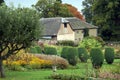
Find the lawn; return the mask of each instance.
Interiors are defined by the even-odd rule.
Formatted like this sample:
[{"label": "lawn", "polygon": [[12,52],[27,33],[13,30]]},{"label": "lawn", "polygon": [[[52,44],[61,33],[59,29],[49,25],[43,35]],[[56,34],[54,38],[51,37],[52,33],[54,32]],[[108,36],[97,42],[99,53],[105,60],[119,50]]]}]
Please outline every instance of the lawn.
[{"label": "lawn", "polygon": [[[44,70],[37,70],[23,71],[25,72],[19,71],[11,71],[7,70],[6,72],[6,76],[8,76],[4,79],[0,79],[1,80],[50,80],[52,79],[47,79],[48,77],[49,76],[54,73],[52,71],[51,69],[46,69]],[[64,74],[71,74],[69,75],[73,74],[76,74],[82,76],[80,77],[84,77],[86,75],[87,71],[90,73],[89,71],[92,71],[92,66],[90,62],[88,64],[84,63],[80,63],[78,64],[74,67],[72,67],[72,66],[67,69],[61,70],[57,70],[56,74],[57,73]],[[120,59],[119,59],[115,60],[115,61],[112,65],[108,65],[108,64],[104,62],[104,63],[101,69],[103,71],[107,71],[105,70],[110,71],[114,71],[112,70],[116,71],[115,70],[119,72],[120,75],[120,68],[119,70],[120,63]],[[87,69],[88,66],[88,71]]]}]

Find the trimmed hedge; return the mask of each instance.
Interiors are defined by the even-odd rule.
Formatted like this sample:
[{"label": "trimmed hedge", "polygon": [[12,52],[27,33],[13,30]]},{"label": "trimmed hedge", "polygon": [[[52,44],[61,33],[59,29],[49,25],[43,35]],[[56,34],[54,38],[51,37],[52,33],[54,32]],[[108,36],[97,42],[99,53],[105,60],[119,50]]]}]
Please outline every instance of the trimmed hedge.
[{"label": "trimmed hedge", "polygon": [[66,60],[67,58],[68,54],[67,56],[68,47],[66,46],[65,45],[62,49],[61,53],[61,57],[65,58]]},{"label": "trimmed hedge", "polygon": [[41,46],[36,46],[34,47],[30,47],[30,51],[28,52],[33,53],[42,53],[42,51],[40,47]]},{"label": "trimmed hedge", "polygon": [[107,47],[109,48],[105,48],[105,54],[104,52],[106,62],[109,64],[112,64],[114,60],[114,55],[115,53],[113,48]]},{"label": "trimmed hedge", "polygon": [[61,40],[63,41],[58,41],[57,43],[58,45],[67,46],[74,46],[74,42],[70,40]]},{"label": "trimmed hedge", "polygon": [[87,62],[87,60],[89,57],[88,58],[88,53],[86,49],[87,48],[81,47],[79,47],[78,50],[78,56],[82,63],[83,62]]},{"label": "trimmed hedge", "polygon": [[57,55],[57,51],[56,48],[48,46],[46,48],[45,46],[44,52],[45,50],[45,54],[53,55]]},{"label": "trimmed hedge", "polygon": [[73,65],[73,66],[77,64],[78,53],[76,48],[70,47],[63,47],[62,51],[61,56],[62,57],[68,60],[69,64]]},{"label": "trimmed hedge", "polygon": [[37,51],[35,47],[30,47],[30,53],[37,53]]},{"label": "trimmed hedge", "polygon": [[92,48],[90,52],[90,55],[93,67],[96,69],[100,68],[100,66],[101,68],[104,60],[103,54],[100,48]]},{"label": "trimmed hedge", "polygon": [[35,46],[35,48],[37,51],[37,53],[42,53],[41,47],[39,46]]}]

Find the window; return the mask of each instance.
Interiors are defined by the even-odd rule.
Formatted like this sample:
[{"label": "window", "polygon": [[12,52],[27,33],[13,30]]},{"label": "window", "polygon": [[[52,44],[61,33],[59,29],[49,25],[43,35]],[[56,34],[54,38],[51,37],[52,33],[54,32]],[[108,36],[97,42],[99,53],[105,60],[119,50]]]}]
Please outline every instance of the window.
[{"label": "window", "polygon": [[67,27],[67,23],[64,23],[64,33],[68,33]]},{"label": "window", "polygon": [[64,23],[64,27],[67,28],[67,23]]}]

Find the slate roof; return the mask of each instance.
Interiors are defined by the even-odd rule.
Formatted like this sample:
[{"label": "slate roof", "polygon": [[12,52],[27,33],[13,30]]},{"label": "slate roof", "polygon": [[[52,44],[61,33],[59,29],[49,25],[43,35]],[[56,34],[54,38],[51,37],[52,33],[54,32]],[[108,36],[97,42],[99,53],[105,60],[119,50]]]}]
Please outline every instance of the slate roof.
[{"label": "slate roof", "polygon": [[61,18],[41,18],[40,21],[41,24],[44,28],[43,35],[57,35],[59,29],[61,24]]},{"label": "slate roof", "polygon": [[44,29],[43,35],[48,35],[49,36],[54,35],[52,36],[57,35],[59,28],[60,30],[60,25],[63,23],[69,23],[72,29],[75,30],[89,28],[99,28],[95,26],[87,23],[83,21],[82,21],[79,19],[75,17],[64,18],[60,17],[56,17],[54,18],[41,18],[40,21],[41,25],[45,28]]},{"label": "slate roof", "polygon": [[68,22],[69,20],[69,23],[72,29],[75,30],[89,28],[89,29],[94,28],[98,28],[98,27],[90,24],[75,17],[71,17],[69,18],[65,18]]}]

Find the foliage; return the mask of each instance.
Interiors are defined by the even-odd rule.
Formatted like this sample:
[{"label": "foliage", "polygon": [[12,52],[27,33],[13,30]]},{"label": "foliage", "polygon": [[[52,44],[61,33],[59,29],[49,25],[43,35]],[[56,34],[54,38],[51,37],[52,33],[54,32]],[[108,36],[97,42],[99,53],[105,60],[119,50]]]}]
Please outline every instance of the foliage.
[{"label": "foliage", "polygon": [[68,47],[66,55],[67,53],[67,56],[66,56],[69,63],[74,66],[77,64],[78,54],[77,49],[72,47]]},{"label": "foliage", "polygon": [[86,49],[87,48],[78,47],[78,54],[79,58],[81,61],[82,62],[87,62],[88,57],[88,53]]},{"label": "foliage", "polygon": [[66,46],[65,45],[62,49],[61,53],[61,57],[65,58],[66,60],[68,56],[67,51],[68,53],[68,47]]},{"label": "foliage", "polygon": [[119,24],[120,26],[119,20],[120,18],[119,14],[120,16],[119,9],[120,11],[119,5],[120,7],[120,1],[118,0],[105,0],[107,1],[101,0],[84,0],[83,3],[84,9],[82,10],[83,14],[84,16],[85,14],[86,21],[95,25],[99,27],[99,31],[98,31],[101,37],[105,40],[112,40],[117,41],[115,40],[119,41],[120,39],[120,29]]},{"label": "foliage", "polygon": [[81,80],[85,78],[83,78],[79,75],[72,75],[60,74],[53,74],[48,78],[53,79],[57,80],[55,79],[60,80]]},{"label": "foliage", "polygon": [[0,0],[0,6],[4,1],[5,0]]},{"label": "foliage", "polygon": [[[79,63],[79,64],[76,65],[80,67],[78,68],[63,69],[61,70],[62,69],[57,70],[57,72],[55,73],[50,70],[52,69],[46,69],[40,70],[42,69],[38,70],[34,70],[20,71],[22,72],[18,71],[12,71],[6,70],[6,73],[7,77],[3,79],[0,80],[53,80],[53,79],[49,79],[48,78],[49,75],[50,77],[51,78],[52,75],[55,74],[59,74],[57,75],[61,74],[65,76],[76,75],[81,77],[82,78],[86,78],[86,68],[85,70],[86,66],[86,63]],[[120,69],[119,69],[120,64],[118,63],[120,63],[120,59],[115,59],[114,64],[115,65],[109,65],[105,63],[103,65],[101,69],[100,70],[100,74],[99,78],[101,79],[110,80],[119,80],[120,78],[119,73],[120,75]],[[90,74],[91,74],[95,73],[93,71],[93,69],[90,62],[87,63],[88,65],[88,70]],[[114,71],[114,70],[119,71],[119,72],[117,75]],[[92,76],[90,75],[90,77],[94,77]],[[75,65],[74,67],[76,67]],[[116,68],[117,66],[118,68]],[[112,73],[112,77],[111,75]]]},{"label": "foliage", "polygon": [[101,48],[102,46],[100,42],[98,41],[93,37],[85,37],[79,44],[80,47],[84,47],[89,50],[92,48]]},{"label": "foliage", "polygon": [[84,0],[82,3],[82,4],[84,7],[84,9],[82,9],[82,12],[85,17],[86,22],[91,23],[92,23],[92,19],[93,15],[92,10],[92,5],[94,0]]},{"label": "foliage", "polygon": [[41,47],[39,46],[33,46],[35,47],[30,47],[29,53],[42,53]]},{"label": "foliage", "polygon": [[30,47],[30,49],[29,53],[37,53],[37,51],[35,47]]},{"label": "foliage", "polygon": [[114,55],[115,59],[120,59],[120,48],[119,50],[115,52],[115,57]]},{"label": "foliage", "polygon": [[114,55],[115,53],[113,48],[107,47],[109,48],[105,48],[105,53],[104,53],[105,55],[105,59],[108,64],[112,64],[114,60]]},{"label": "foliage", "polygon": [[63,41],[58,41],[57,45],[58,43],[58,45],[67,46],[74,46],[74,42],[70,40],[61,40]]},{"label": "foliage", "polygon": [[98,69],[102,66],[104,59],[103,54],[101,50],[102,49],[96,48],[92,48],[90,52],[90,55],[93,67],[96,69]]},{"label": "foliage", "polygon": [[53,55],[57,55],[57,52],[56,48],[50,46],[46,46],[44,50],[45,52],[45,54]]},{"label": "foliage", "polygon": [[48,68],[52,66],[52,62],[50,60],[46,60],[40,59],[33,55],[34,54],[29,54],[28,52],[28,54],[23,52],[22,50],[20,53],[19,51],[19,53],[15,55],[11,55],[8,59],[3,61],[3,63],[7,68],[11,70],[15,70],[16,72],[16,70],[23,71],[27,69],[35,69]]},{"label": "foliage", "polygon": [[61,57],[53,55],[48,55],[40,54],[36,54],[34,55],[40,59],[47,60],[48,60],[52,62],[52,65],[56,65],[57,67],[58,68],[63,69],[67,68],[69,64],[67,60]]},{"label": "foliage", "polygon": [[13,8],[8,8],[7,6],[3,5],[4,6],[0,6],[0,75],[1,73],[0,77],[4,77],[4,73],[2,72],[3,70],[2,65],[2,61],[8,58],[10,55],[15,54],[20,50],[28,47],[31,45],[32,41],[36,40],[40,37],[41,33],[41,26],[40,28],[38,13],[34,10],[26,8],[18,8],[16,9],[12,7]]},{"label": "foliage", "polygon": [[62,5],[61,2],[62,1],[56,0],[57,1],[51,0],[47,1],[49,0],[39,0],[34,7],[36,8],[36,10],[40,12],[41,16],[42,17],[46,17],[44,18],[49,17],[67,17],[72,16],[72,15],[68,9],[66,5]]},{"label": "foliage", "polygon": [[67,6],[69,10],[73,16],[78,18],[83,21],[85,21],[84,17],[83,16],[77,9],[77,8],[69,4],[65,4],[63,5],[67,5]]},{"label": "foliage", "polygon": [[120,33],[120,30],[119,25],[120,25],[119,21],[120,17],[119,14],[120,16],[119,9],[120,11],[119,5],[120,7],[120,1],[118,0],[113,0],[115,1],[111,0],[105,0],[107,1],[101,0],[98,0],[94,1],[94,3],[92,7],[93,13],[94,14],[93,19],[96,25],[99,25],[99,27],[101,31],[101,37],[102,35],[103,39],[108,40],[117,40],[119,41],[120,39],[120,35],[119,37]]}]

